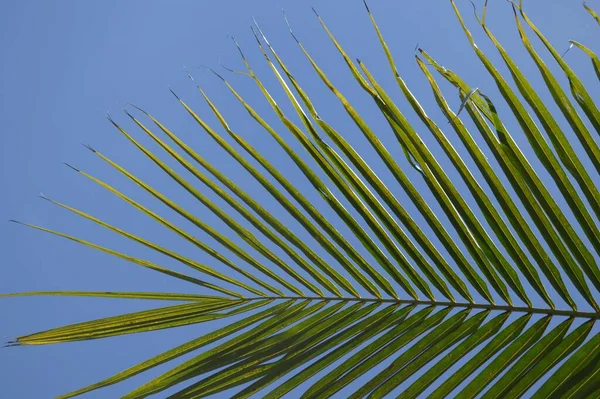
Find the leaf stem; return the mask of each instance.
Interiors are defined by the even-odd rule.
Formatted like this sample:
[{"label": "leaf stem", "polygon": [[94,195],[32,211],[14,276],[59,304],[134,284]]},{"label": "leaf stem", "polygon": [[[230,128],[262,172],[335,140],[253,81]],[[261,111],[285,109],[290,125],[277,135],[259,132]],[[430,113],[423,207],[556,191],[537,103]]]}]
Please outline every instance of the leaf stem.
[{"label": "leaf stem", "polygon": [[481,304],[461,302],[433,301],[421,300],[382,299],[374,298],[323,297],[305,296],[281,296],[279,297],[259,297],[245,298],[245,300],[262,300],[266,299],[279,300],[309,300],[358,302],[381,303],[416,305],[443,306],[457,308],[486,309],[490,310],[514,312],[519,312],[535,314],[542,314],[554,316],[563,316],[581,318],[600,319],[600,312],[586,312],[571,310],[549,309],[530,307],[522,307],[505,305],[485,304]]}]

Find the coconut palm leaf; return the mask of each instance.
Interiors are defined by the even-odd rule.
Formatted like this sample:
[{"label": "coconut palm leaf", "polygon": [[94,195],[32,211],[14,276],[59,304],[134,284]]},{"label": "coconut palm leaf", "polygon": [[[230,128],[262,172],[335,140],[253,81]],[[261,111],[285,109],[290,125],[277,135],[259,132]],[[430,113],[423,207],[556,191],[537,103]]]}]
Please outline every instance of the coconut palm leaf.
[{"label": "coconut palm leaf", "polygon": [[[131,399],[168,394],[173,398],[199,398],[213,395],[316,398],[329,397],[491,397],[582,398],[600,395],[600,307],[597,302],[600,291],[600,146],[586,124],[600,132],[600,113],[584,84],[522,9],[524,5],[512,3],[518,35],[567,123],[563,124],[486,23],[487,1],[477,21],[509,73],[505,77],[491,57],[478,46],[457,4],[450,3],[469,44],[500,93],[483,93],[420,47],[413,58],[431,89],[438,109],[413,94],[387,44],[384,33],[365,1],[367,14],[402,97],[398,102],[394,88],[385,88],[362,60],[353,61],[320,15],[316,15],[333,50],[344,62],[348,73],[372,101],[389,130],[376,131],[306,48],[287,20],[290,35],[314,73],[327,88],[388,171],[390,179],[380,175],[346,133],[332,123],[286,59],[276,49],[257,22],[252,29],[259,51],[282,92],[267,87],[267,77],[259,76],[234,38],[245,71],[231,71],[254,83],[279,123],[269,122],[228,79],[211,69],[232,96],[232,106],[241,106],[263,132],[275,141],[310,185],[295,182],[238,133],[238,127],[190,75],[218,125],[212,126],[206,116],[172,91],[185,113],[287,212],[294,224],[289,224],[216,167],[165,123],[137,106],[127,107],[123,123],[108,117],[114,128],[162,172],[226,225],[224,233],[101,152],[89,146],[90,151],[156,200],[190,223],[189,231],[109,184],[77,168],[68,166],[211,257],[215,264],[207,265],[68,205],[43,197],[52,203],[189,268],[186,274],[49,228],[21,223],[195,285],[194,293],[53,291],[4,294],[0,297],[33,296],[66,296],[175,301],[173,305],[87,321],[18,337],[7,346],[41,345],[103,338],[203,323],[203,335],[93,384],[59,396],[69,398],[110,386],[171,361],[174,365],[124,396]],[[531,29],[567,77],[572,99],[530,41],[525,26]],[[583,43],[570,42],[589,56],[596,74],[600,77],[598,56]],[[514,138],[523,133],[533,152],[522,151]],[[161,152],[154,152],[137,137],[138,133],[151,139]],[[440,148],[429,147],[422,138],[429,133]],[[443,89],[443,80],[458,90],[458,96]],[[211,320],[224,320],[221,328],[211,330]],[[274,96],[284,93],[287,104],[279,104]],[[307,194],[320,196],[322,205],[315,204]],[[204,191],[204,186],[221,200],[213,201]],[[463,145],[453,144],[451,129]],[[187,174],[169,166],[174,160]],[[406,160],[391,155],[400,149]],[[586,10],[598,21],[597,15],[584,3]],[[444,119],[435,121],[435,112],[440,111]],[[450,104],[459,101],[456,113]],[[208,236],[219,246],[206,243]]]}]

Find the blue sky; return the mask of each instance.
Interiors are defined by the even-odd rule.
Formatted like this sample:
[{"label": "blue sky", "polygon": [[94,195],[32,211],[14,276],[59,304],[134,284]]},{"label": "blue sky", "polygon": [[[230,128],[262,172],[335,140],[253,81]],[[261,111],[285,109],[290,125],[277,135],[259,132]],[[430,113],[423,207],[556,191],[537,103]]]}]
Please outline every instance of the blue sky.
[{"label": "blue sky", "polygon": [[[88,2],[69,0],[54,2],[24,0],[4,3],[0,19],[0,43],[4,60],[0,65],[1,185],[4,189],[0,201],[1,220],[16,219],[69,233],[174,268],[183,268],[36,197],[41,192],[209,264],[210,258],[140,214],[106,191],[60,164],[65,161],[110,183],[191,231],[192,227],[159,204],[79,144],[89,144],[144,179],[220,231],[228,230],[217,218],[165,176],[117,132],[104,117],[107,111],[139,137],[120,109],[130,102],[152,113],[285,222],[291,219],[270,197],[193,122],[168,91],[169,86],[213,125],[217,123],[184,72],[184,65],[231,122],[232,127],[267,157],[319,207],[324,203],[276,144],[251,120],[218,79],[199,66],[219,67],[219,61],[235,70],[244,68],[228,36],[236,36],[254,67],[286,111],[293,112],[262,59],[250,31],[253,15],[314,101],[319,111],[355,145],[387,184],[393,180],[327,89],[321,84],[288,33],[281,11],[283,7],[297,36],[368,121],[404,167],[410,169],[392,135],[372,103],[353,80],[311,10],[314,5],[350,55],[360,58],[389,90],[417,128],[424,130],[396,88],[361,1],[338,0],[325,2],[289,1],[120,1]],[[65,240],[9,223],[0,223],[2,249],[0,292],[67,289],[86,290],[191,292],[194,288]],[[2,396],[13,398],[46,398],[86,385],[203,333],[212,324],[146,334],[55,346],[0,349]],[[443,127],[445,122],[433,100],[429,86],[413,60],[413,50],[417,43],[441,62],[487,94],[498,98],[499,94],[462,34],[449,2],[433,1],[401,2],[373,0],[370,5],[400,68],[400,72],[427,111]],[[103,299],[3,298],[0,331],[1,340],[65,324],[151,307],[154,303]],[[576,1],[526,1],[529,14],[556,47],[566,49],[569,38],[580,41],[597,51],[598,26]],[[508,3],[497,1],[488,10],[488,24],[538,89],[545,100],[550,98],[534,66],[521,46]],[[279,127],[277,119],[249,78],[225,75],[269,121]],[[598,99],[600,90],[588,58],[575,49],[566,57],[577,73],[591,84],[586,88]],[[468,1],[457,1],[478,43],[504,73],[506,69],[474,19]],[[162,368],[88,396],[100,398],[119,396],[166,368]],[[508,124],[525,153],[533,153],[515,125]],[[454,88],[442,85],[455,110],[460,105]],[[436,154],[442,154],[428,133],[423,136]],[[417,186],[426,189],[416,173],[409,173]],[[599,1],[589,1],[593,8],[600,9]],[[546,61],[550,59],[535,42]],[[312,239],[299,230],[302,239]]]}]

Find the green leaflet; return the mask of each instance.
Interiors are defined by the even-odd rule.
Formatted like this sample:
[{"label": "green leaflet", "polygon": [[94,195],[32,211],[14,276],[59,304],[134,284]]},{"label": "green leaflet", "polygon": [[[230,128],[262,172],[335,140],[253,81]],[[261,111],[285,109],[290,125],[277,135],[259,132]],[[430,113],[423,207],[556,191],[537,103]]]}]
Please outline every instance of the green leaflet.
[{"label": "green leaflet", "polygon": [[564,337],[560,343],[555,346],[553,350],[542,353],[541,359],[531,368],[521,378],[512,388],[507,394],[510,395],[521,395],[546,373],[559,362],[580,346],[594,326],[594,321],[589,321],[582,324],[568,336]]},{"label": "green leaflet", "polygon": [[[520,269],[538,292],[543,291],[536,273],[524,252],[520,247],[494,205],[476,180],[459,154],[439,127],[426,113],[397,71],[397,67],[380,31],[371,13],[369,13],[371,19],[395,77],[396,81],[415,112],[434,136],[463,178],[489,224],[514,260],[517,265],[523,265]],[[515,274],[511,272],[512,267],[505,262],[502,263],[504,272],[500,272],[509,283],[513,289],[517,288],[517,293],[527,304],[529,301]]]},{"label": "green leaflet", "polygon": [[450,333],[443,332],[441,339],[421,353],[417,359],[411,360],[409,364],[405,364],[395,361],[392,365],[393,375],[383,384],[373,391],[372,395],[376,396],[386,394],[390,392],[417,371],[444,351],[458,342],[474,333],[489,313],[486,311],[473,316],[460,325],[460,326]]},{"label": "green leaflet", "polygon": [[[276,349],[285,351],[285,356],[281,362],[294,363],[293,356],[299,352],[310,349],[315,343],[323,340],[344,328],[350,324],[375,310],[380,305],[376,304],[371,304],[365,307],[360,302],[344,309],[338,308],[335,313],[320,319],[318,323],[311,323],[299,334],[290,335],[289,341],[284,340],[277,343]],[[244,398],[257,392],[274,381],[286,367],[274,368],[263,377],[248,387],[237,393],[234,397],[239,398]],[[269,358],[277,354],[277,352],[273,354],[271,349],[268,354]],[[254,364],[250,361],[245,367]],[[264,356],[264,354],[259,354],[259,356]]]},{"label": "green leaflet", "polygon": [[[280,368],[272,368],[272,372],[268,373],[263,379],[276,378],[281,378],[285,373],[289,373],[296,368],[333,348],[342,342],[343,346],[337,348],[333,353],[328,354],[326,358],[328,362],[334,360],[343,353],[351,349],[351,347],[359,345],[364,336],[371,336],[376,332],[386,328],[393,321],[398,321],[398,317],[404,317],[407,312],[395,312],[392,317],[390,314],[396,309],[396,305],[386,307],[384,310],[379,310],[374,314],[368,317],[362,316],[357,323],[326,340],[322,339],[320,343],[309,348],[299,347],[295,353],[289,353],[285,356],[284,361]],[[276,398],[281,397],[306,379],[304,375],[315,371],[306,369],[304,371],[267,394],[266,397],[271,398]],[[327,336],[341,330],[336,324],[336,330],[327,332]],[[361,336],[356,336],[361,332]]]},{"label": "green leaflet", "polygon": [[[430,318],[424,323],[422,323],[423,319],[431,313],[433,308],[429,307],[418,312],[395,326],[380,337],[356,353],[314,384],[304,393],[303,398],[325,397],[338,391],[362,374],[366,372],[372,367],[376,365],[387,356],[391,355],[394,352],[384,350],[387,345],[389,349],[393,345],[398,348],[406,344],[420,332],[441,321],[449,310],[443,311],[439,313],[434,317]],[[409,330],[416,328],[412,335],[406,334]],[[370,357],[381,348],[385,348],[378,352],[375,356]]]},{"label": "green leaflet", "polygon": [[[197,190],[149,151],[135,140],[116,123],[112,122],[117,129],[124,135],[138,148],[178,183],[210,209],[246,242],[289,275],[318,295],[323,296],[322,292],[310,282],[306,280],[263,244],[249,231],[211,202]],[[235,243],[165,197],[115,163],[100,155],[105,160],[126,176],[171,208],[210,235],[237,255],[293,292],[299,295],[304,295],[301,291],[255,260]]]},{"label": "green leaflet", "polygon": [[203,322],[236,314],[236,310],[225,313],[216,313],[217,311],[224,310],[242,304],[241,300],[213,301],[178,305],[127,314],[61,327],[30,335],[19,337],[16,342],[20,345],[36,345],[94,339],[174,327]]},{"label": "green leaflet", "polygon": [[536,399],[566,397],[565,392],[575,387],[580,380],[580,374],[586,375],[591,370],[598,370],[598,363],[600,360],[600,334],[597,334],[579,348],[555,373],[551,375],[537,392],[532,397]]},{"label": "green leaflet", "polygon": [[521,356],[518,360],[485,394],[486,397],[493,398],[506,397],[506,395],[520,379],[529,374],[529,369],[537,364],[543,356],[552,351],[562,340],[574,320],[570,317],[538,341],[526,352]]},{"label": "green leaflet", "polygon": [[541,58],[537,53],[530,42],[518,16],[515,6],[513,4],[513,10],[518,30],[523,44],[538,68],[546,85],[550,92],[555,102],[559,107],[562,113],[575,133],[592,162],[597,172],[600,173],[600,148],[591,135],[569,98],[564,91],[557,80]]},{"label": "green leaflet", "polygon": [[[312,178],[311,182],[319,189],[328,191],[321,191],[321,195],[328,199],[338,213],[351,228],[371,250],[378,257],[384,262],[386,260],[385,256],[376,245],[362,229],[359,225],[345,209],[327,188],[323,183],[319,181],[315,175],[311,173],[307,173],[307,177]],[[371,277],[375,277],[382,288],[385,288],[390,295],[393,292],[391,286],[371,267],[365,264],[366,271]],[[300,138],[306,140],[306,139],[296,126],[294,125],[281,114],[280,117],[287,122],[287,126]],[[201,124],[200,120],[197,116],[186,104],[182,102],[187,111]],[[309,146],[308,148],[315,150]]]},{"label": "green leaflet", "polygon": [[373,97],[393,130],[397,139],[402,146],[407,148],[409,153],[415,160],[426,182],[445,211],[449,216],[461,238],[469,244],[467,247],[478,263],[481,270],[503,300],[510,304],[512,302],[506,286],[492,267],[491,263],[492,259],[503,274],[511,274],[510,283],[517,292],[523,292],[522,288],[518,288],[519,283],[514,281],[514,269],[512,272],[506,260],[483,228],[470,208],[457,190],[452,184],[443,170],[424,143],[418,138],[418,134],[394,104],[390,97],[377,83],[363,64],[359,64],[376,91],[377,95]]},{"label": "green leaflet", "polygon": [[583,84],[579,78],[566,63],[559,54],[545,37],[527,16],[522,7],[522,0],[520,0],[518,7],[521,15],[525,21],[535,33],[550,53],[566,75],[569,81],[572,94],[575,99],[579,104],[599,135],[600,135],[600,111],[597,107]]},{"label": "green leaflet", "polygon": [[[358,116],[355,112],[350,112],[351,116],[362,132],[383,160],[388,168],[416,205],[445,247],[449,251],[461,270],[466,276],[469,281],[483,297],[492,302],[494,302],[485,283],[477,274],[473,269],[444,227],[412,184],[393,158],[375,135]],[[359,84],[373,96],[377,95],[358,71],[337,41],[335,39],[320,17],[319,20],[334,44],[343,57],[348,67]],[[403,146],[406,155],[410,160],[410,156]],[[458,233],[464,233],[460,229]],[[331,89],[331,85],[327,86]]]},{"label": "green leaflet", "polygon": [[[583,264],[581,266],[592,279],[592,281],[598,289],[600,282],[597,277],[600,272],[591,255],[584,246],[577,236],[571,237],[571,242],[575,241],[575,245],[579,251],[575,253],[581,259]],[[591,305],[596,309],[599,309],[598,305],[592,295],[584,280],[580,267],[571,267],[567,272],[574,283],[583,294]],[[502,124],[494,106],[488,97],[482,95],[488,104],[493,118],[493,123],[498,135],[502,137],[507,137],[507,133]],[[564,218],[557,205],[552,199],[551,195],[546,191],[542,196],[554,211],[554,213],[560,215]],[[525,176],[534,181],[532,182],[536,189],[540,190],[543,186],[540,179],[534,174],[536,173],[532,171]],[[529,165],[526,161],[522,161],[519,166],[523,167]],[[523,156],[520,152],[512,151],[511,156],[515,154]]]},{"label": "green leaflet", "polygon": [[[60,397],[60,399],[64,399],[80,395],[87,392],[111,385],[131,377],[197,349],[230,335],[255,323],[265,318],[282,312],[291,305],[294,301],[287,301],[271,307],[256,314],[229,325],[218,330],[188,342],[116,374],[104,380]],[[266,300],[255,303],[253,307],[258,308],[268,304],[271,300]],[[253,309],[249,306],[248,310]]]},{"label": "green leaflet", "polygon": [[[362,198],[388,230],[387,233],[369,210],[352,196],[345,195],[355,206],[381,241],[384,246],[397,262],[410,279],[428,298],[432,299],[433,295],[428,285],[416,272],[403,254],[392,240],[388,233],[389,231],[415,259],[418,263],[421,270],[427,275],[434,285],[447,296],[451,296],[445,284],[429,266],[405,233],[398,226],[378,200],[364,183],[331,146],[325,143],[317,133],[316,128],[307,116],[302,119],[305,125],[323,152],[351,186],[359,193]],[[280,66],[290,81],[314,120],[321,129],[341,147],[345,148],[344,154],[354,159],[352,163],[367,166],[358,161],[359,156],[356,152],[352,151],[339,134],[318,115],[311,101],[270,45],[265,36],[262,36]],[[395,270],[384,265],[389,274],[402,286],[406,284]],[[300,115],[304,113],[291,91],[285,90],[294,101],[296,109]],[[275,67],[261,45],[260,48],[272,69],[276,71]]]},{"label": "green leaflet", "polygon": [[[558,271],[536,237],[534,232],[529,227],[515,203],[488,161],[486,155],[473,139],[470,133],[460,119],[449,107],[435,80],[420,57],[414,56],[422,71],[428,79],[439,107],[446,116],[470,154],[501,206],[515,230],[543,271],[558,281],[555,285],[560,286],[566,292]],[[527,257],[519,254],[521,261],[516,264],[532,286],[550,306],[554,307],[553,302],[544,288],[537,272]],[[514,240],[511,235],[507,238]]]},{"label": "green leaflet", "polygon": [[[318,282],[339,297],[341,297],[340,291],[309,264],[303,258],[253,215],[234,199],[204,175],[189,162],[160,139],[145,126],[135,118],[130,115],[137,125],[165,150],[189,171],[223,199],[262,233],[278,246],[296,262],[296,264],[306,271]],[[237,228],[240,228],[233,223],[231,217],[227,216],[210,201],[204,196],[200,194],[196,191],[194,195],[198,198],[210,208],[215,209],[215,213]],[[319,263],[321,268],[325,269],[331,277],[344,284],[344,287],[350,287],[348,282],[342,279],[343,278],[332,269],[327,267],[322,259],[314,257]],[[248,230],[242,230],[244,235],[249,234]],[[351,293],[356,294],[351,288],[347,288]]]},{"label": "green leaflet", "polygon": [[[495,81],[497,86],[513,113],[540,161],[551,175],[588,238],[598,253],[600,253],[600,232],[582,200],[571,183],[568,177],[530,115],[504,79],[486,56],[476,45],[470,33],[464,23],[456,5],[452,2],[455,12],[464,31],[477,55]],[[562,159],[573,175],[578,179],[581,188],[590,202],[595,212],[596,216],[600,215],[600,195],[594,184],[577,158],[562,132],[548,110],[543,104],[525,77],[484,24],[482,23],[488,36],[494,43],[508,67],[521,93],[535,112],[555,146],[559,154],[563,154]]]},{"label": "green leaflet", "polygon": [[[231,137],[239,144],[277,180],[285,189],[319,225],[363,270],[370,270],[370,265],[360,254],[310,202],[274,167],[257,151],[238,135],[234,133],[206,96],[207,102]],[[357,270],[329,240],[281,193],[251,165],[245,160],[229,145],[223,140],[217,140],[219,144],[229,152],[245,169],[249,171],[272,196],[297,220],[301,223],[306,230],[310,232],[329,253],[336,258],[348,273],[352,276],[368,291],[380,299],[381,295],[373,283]],[[219,75],[218,75],[251,116],[277,141],[305,174],[316,181],[316,177],[310,169],[304,162],[273,129],[237,92],[229,83]]]},{"label": "green leaflet", "polygon": [[[70,211],[75,213],[104,227],[167,256],[179,261],[187,266],[212,276],[239,286],[259,295],[264,296],[262,292],[221,274],[208,267],[149,241],[118,228],[100,220],[86,213],[53,200],[48,201]],[[105,183],[82,171],[76,170],[81,174],[110,191],[160,223],[169,228],[185,239],[191,242],[221,262],[244,275],[252,280],[252,276],[243,271],[230,261],[219,253],[207,245],[171,223],[154,212],[116,190],[112,187]],[[271,286],[261,283],[266,289]]]},{"label": "green leaflet", "polygon": [[[455,363],[491,336],[495,335],[502,327],[509,315],[508,313],[502,313],[478,329],[443,358],[433,366],[416,381],[402,392],[399,398],[406,398],[415,397],[420,394]],[[456,378],[460,380],[468,377],[469,373],[456,373]]]},{"label": "green leaflet", "polygon": [[[396,310],[390,315],[379,312],[351,328],[348,334],[352,336],[351,340],[344,343],[331,352],[326,356],[321,358],[316,362],[299,372],[283,384],[269,393],[269,396],[278,397],[285,394],[300,384],[304,383],[310,377],[348,353],[380,332],[395,324],[401,324],[412,309],[409,307],[405,307],[399,310],[389,307],[389,311]],[[309,354],[309,356],[313,357],[337,342],[332,342],[328,344],[321,344],[319,350]]]},{"label": "green leaflet", "polygon": [[53,234],[67,239],[87,246],[118,257],[126,260],[143,267],[186,281],[233,296],[233,297],[242,298],[242,295],[236,293],[195,278],[156,265],[148,261],[126,255],[122,253],[103,247],[81,239],[65,234],[59,232],[34,225],[16,222],[35,229]]},{"label": "green leaflet", "polygon": [[482,370],[458,395],[467,398],[473,398],[480,392],[498,375],[507,367],[521,354],[534,344],[542,335],[550,322],[550,318],[546,317],[539,320],[520,336],[515,340],[495,358],[495,360]]},{"label": "green leaflet", "polygon": [[[347,291],[353,295],[358,296],[351,284],[332,268],[317,254],[306,244],[299,239],[296,235],[247,194],[215,168],[207,162],[157,120],[144,111],[142,111],[165,133],[183,149],[184,151],[216,177],[233,192],[254,210],[266,221],[282,235],[296,246],[322,270]],[[256,226],[260,226],[261,230],[273,237],[269,229],[256,220],[249,212],[242,208],[223,191],[211,181],[202,175],[202,181],[214,191],[228,201],[231,201],[233,207],[239,208],[241,213]],[[252,175],[262,184],[273,190],[277,190],[261,175],[256,173]],[[305,224],[310,226],[309,231],[317,233],[317,229],[304,218],[300,212],[297,217],[302,220]],[[182,160],[183,163],[192,169],[194,174],[200,174],[197,170],[186,161]],[[326,248],[330,248],[333,246],[327,240],[323,239]],[[331,254],[338,256],[338,252],[334,249]],[[213,106],[209,99],[205,97],[209,105]],[[287,206],[286,210],[295,209],[294,207]],[[215,107],[214,111],[218,115],[220,115]],[[343,259],[343,255],[339,254],[339,258]],[[273,239],[277,242],[281,241],[276,238]],[[331,284],[326,283],[330,288]],[[160,144],[160,139],[156,138]],[[306,267],[311,270],[310,266]],[[319,232],[318,236],[322,236]],[[285,244],[281,244],[286,248]],[[332,287],[334,291],[336,287]],[[152,135],[153,138],[157,136]],[[288,249],[285,251],[292,251]]]},{"label": "green leaflet", "polygon": [[583,6],[586,10],[596,21],[600,26],[600,18],[596,12],[590,7],[589,7],[585,1],[583,2]]},{"label": "green leaflet", "polygon": [[[466,363],[455,373],[447,379],[430,395],[430,398],[445,398],[454,389],[463,382],[465,377],[468,376],[476,370],[491,357],[515,339],[519,335],[531,318],[530,314],[521,317],[497,334],[491,341]],[[451,357],[450,353],[447,357]]]},{"label": "green leaflet", "polygon": [[[388,272],[393,272],[394,266],[387,257],[353,217],[338,200],[330,189],[302,162],[298,158],[284,142],[278,135],[274,135],[278,142],[290,156],[310,181],[312,185],[345,223],[377,261],[385,267]],[[259,88],[277,115],[291,133],[295,136],[305,149],[346,197],[350,201],[356,206],[361,207],[360,201],[356,196],[347,186],[337,172],[314,145],[297,126],[287,119],[279,107],[257,77],[253,73],[248,63],[242,54],[245,65]],[[383,289],[391,296],[397,297],[389,282],[367,263],[360,266]],[[401,286],[416,300],[416,294],[405,280]],[[394,273],[394,277],[401,277],[398,273]]]},{"label": "green leaflet", "polygon": [[595,364],[590,365],[591,367],[587,368],[582,376],[578,376],[580,380],[572,385],[574,386],[566,393],[565,397],[571,399],[585,397],[597,397],[600,392],[598,385],[598,377],[600,377],[600,370],[598,366],[600,361],[600,358],[597,358]]},{"label": "green leaflet", "polygon": [[[178,393],[176,397],[192,397],[200,392],[202,396],[213,394],[232,387],[239,381],[245,381],[248,376],[254,379],[269,369],[268,361],[285,353],[292,347],[297,346],[297,341],[317,330],[322,331],[324,327],[330,326],[335,322],[343,321],[350,313],[359,309],[361,305],[357,304],[342,311],[344,304],[336,304],[304,319],[281,335],[280,339],[276,340],[266,339],[258,343],[259,349],[245,350],[240,357],[246,357],[245,362],[239,362],[194,384]],[[198,374],[204,373],[213,369],[213,365],[207,361],[204,369],[198,371]],[[228,357],[230,363],[236,362],[240,355],[234,354]],[[258,365],[266,362],[266,367]],[[271,340],[272,345],[265,344]]]},{"label": "green leaflet", "polygon": [[[316,114],[312,106],[308,106],[313,117],[326,133],[351,161],[361,174],[384,200],[392,210],[392,211],[405,225],[425,251],[434,261],[439,270],[449,281],[452,286],[466,299],[472,300],[465,287],[435,247],[392,193],[355,150],[342,136]],[[357,188],[365,201],[369,201],[386,225],[388,229],[399,241],[404,243],[404,247],[417,262],[419,266],[435,286],[446,296],[451,295],[445,285],[410,241],[396,225],[387,214],[386,210],[377,210],[382,208],[374,196],[366,188]],[[378,140],[366,123],[348,101],[331,82],[315,62],[295,36],[293,36],[299,46],[321,79],[340,101],[348,114],[368,140],[372,142],[385,164],[390,161],[391,156]],[[351,183],[356,181],[350,172],[348,173]],[[442,235],[445,241],[447,236]]]},{"label": "green leaflet", "polygon": [[[383,371],[376,373],[378,374],[349,397],[353,399],[363,397],[370,392],[375,391],[391,377],[394,377],[398,368],[416,359],[420,359],[420,353],[431,346],[443,341],[449,336],[458,328],[464,323],[462,323],[469,314],[469,310],[464,310],[445,320],[417,342],[400,355],[387,367]],[[381,390],[385,390],[385,386]]]},{"label": "green leaflet", "polygon": [[570,39],[570,43],[585,52],[590,58],[591,59],[594,70],[599,79],[600,79],[600,60],[596,54],[590,49],[584,45],[576,41]]},{"label": "green leaflet", "polygon": [[[534,89],[512,59],[491,33],[487,27],[483,25],[484,29],[497,48],[500,52],[514,79],[520,92],[538,117],[555,148],[561,161],[573,176],[574,176],[592,208],[596,216],[600,215],[600,194],[592,179],[567,139],[567,137]],[[536,143],[541,143],[540,147],[547,153],[551,153],[547,145],[545,145],[545,140],[538,131],[534,131],[536,139]],[[587,235],[592,237],[591,242],[597,243],[597,226],[591,221],[591,232]],[[584,215],[580,216],[590,224],[591,217]],[[526,114],[524,108],[520,106],[520,112]],[[557,161],[551,158],[555,165],[559,165]],[[578,207],[584,207],[582,203]],[[575,190],[570,189],[571,193]],[[594,54],[595,59],[600,63],[597,59]]]},{"label": "green leaflet", "polygon": [[[371,210],[365,206],[343,178],[348,176],[339,169],[342,165],[337,157],[332,159],[331,148],[323,145],[323,142],[312,123],[302,109],[298,102],[273,64],[269,63],[289,99],[305,127],[316,140],[319,145],[319,149],[315,146],[301,130],[301,129],[285,116],[278,107],[278,115],[287,127],[324,172],[367,223],[371,229],[387,249],[393,254],[395,259],[400,262],[403,269],[408,270],[409,266],[402,258],[394,244],[373,215]],[[323,185],[321,194],[326,200],[333,201],[335,207],[361,242],[382,267],[404,291],[417,300],[418,296],[411,285],[371,237],[372,235],[363,229],[357,221],[348,213],[334,196],[333,192],[327,187]],[[418,286],[429,298],[433,297],[430,292],[418,278],[417,280]],[[416,275],[412,272],[411,278]],[[326,156],[321,153],[325,152]]]},{"label": "green leaflet", "polygon": [[[321,306],[313,306],[305,310],[302,310],[308,305],[308,301],[293,306],[275,317],[264,322],[258,326],[243,334],[185,362],[133,391],[125,397],[129,399],[132,398],[145,397],[150,394],[158,392],[194,376],[206,366],[215,367],[227,361],[235,361],[235,359],[230,359],[222,356],[227,350],[252,347],[264,337],[286,326],[285,321],[290,318],[296,321],[306,317],[321,309]],[[302,329],[301,323],[295,329]],[[209,362],[211,356],[213,361]],[[219,363],[215,364],[216,359]]]},{"label": "green leaflet", "polygon": [[0,294],[0,297],[38,296],[68,296],[91,297],[98,297],[124,299],[164,300],[169,301],[220,301],[230,299],[223,297],[191,294],[175,293],[147,292],[102,292],[80,291],[40,291],[36,292],[24,292],[9,294]]},{"label": "green leaflet", "polygon": [[[563,269],[588,301],[594,302],[583,279],[583,274],[561,239],[565,239],[569,247],[576,250],[577,258],[585,262],[587,257],[578,251],[583,245],[554,201],[511,137],[506,131],[497,114],[490,111],[490,103],[479,94],[474,94],[469,101],[477,105],[477,109],[467,102],[466,108],[496,159],[509,179],[511,185],[518,195],[533,221],[557,258]],[[441,66],[424,51],[420,50],[433,67],[454,85],[461,89],[463,93],[468,93],[472,90],[463,80],[451,71]],[[550,269],[545,273],[553,285],[572,308],[576,304],[571,300],[567,290],[559,279],[559,274]],[[481,116],[480,111],[493,122],[496,133],[493,132]],[[538,195],[534,196],[530,187],[525,182],[525,175],[537,189]],[[559,236],[555,228],[560,232]]]}]

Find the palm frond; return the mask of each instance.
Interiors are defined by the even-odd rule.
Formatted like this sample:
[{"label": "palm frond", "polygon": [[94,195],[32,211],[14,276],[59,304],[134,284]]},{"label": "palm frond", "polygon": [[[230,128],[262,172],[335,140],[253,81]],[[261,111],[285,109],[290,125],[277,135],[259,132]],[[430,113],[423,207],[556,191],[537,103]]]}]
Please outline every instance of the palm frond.
[{"label": "palm frond", "polygon": [[[136,399],[169,392],[171,398],[198,398],[226,393],[232,397],[367,397],[489,397],[582,398],[600,395],[600,334],[598,329],[600,281],[600,148],[587,123],[600,133],[600,113],[585,85],[526,14],[521,3],[511,5],[522,44],[536,66],[566,124],[556,115],[486,23],[487,1],[477,21],[510,75],[505,77],[487,53],[478,46],[454,0],[451,7],[470,46],[500,93],[483,93],[421,48],[415,50],[414,61],[431,89],[437,108],[415,96],[402,75],[379,25],[365,1],[366,10],[395,81],[409,107],[399,104],[362,60],[355,63],[319,14],[318,20],[350,75],[375,106],[387,128],[376,132],[353,101],[311,55],[285,16],[291,37],[317,77],[338,103],[390,176],[381,176],[357,145],[323,111],[261,27],[252,28],[259,52],[289,104],[278,104],[266,78],[258,75],[234,38],[245,72],[234,71],[253,82],[278,122],[270,123],[228,79],[211,70],[232,95],[232,106],[242,106],[264,135],[273,139],[309,184],[308,189],[293,181],[238,133],[234,124],[190,75],[218,126],[211,126],[207,117],[171,90],[187,115],[287,212],[282,218],[220,170],[158,118],[135,105],[124,110],[131,128],[108,117],[113,127],[163,173],[225,224],[224,233],[98,150],[88,146],[92,153],[191,225],[189,231],[102,180],[76,168],[72,169],[205,253],[215,265],[207,265],[64,203],[42,197],[54,204],[187,267],[187,274],[52,229],[21,223],[193,284],[194,293],[55,291],[2,294],[0,298],[35,295],[173,301],[181,303],[59,327],[17,338],[7,346],[39,345],[89,340],[204,323],[203,335],[91,385],[60,396],[66,399],[112,385],[169,362],[180,362],[123,397]],[[567,77],[571,98],[531,43],[525,28],[531,29]],[[439,77],[458,90],[459,110],[453,111]],[[600,60],[586,44],[570,42],[589,56],[596,74],[600,77]],[[132,132],[138,131],[168,155],[163,159]],[[523,133],[532,151],[522,151],[514,138]],[[209,332],[207,323],[222,318],[226,326]],[[426,145],[424,135],[429,133],[439,148]],[[320,205],[310,200],[307,190],[323,199]],[[453,143],[450,127],[463,146]],[[437,122],[433,116],[439,110],[444,119]],[[210,199],[204,187],[223,202]],[[213,248],[200,234],[219,244]],[[169,165],[174,160],[186,175]],[[586,10],[598,21],[598,16],[584,3]],[[399,149],[407,159],[392,156]]]}]

